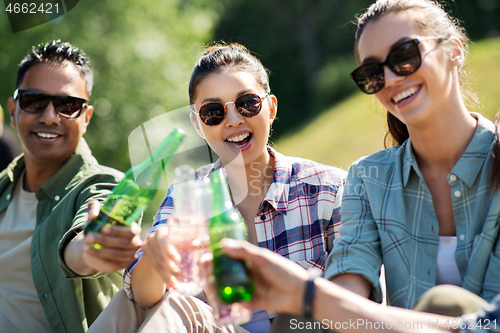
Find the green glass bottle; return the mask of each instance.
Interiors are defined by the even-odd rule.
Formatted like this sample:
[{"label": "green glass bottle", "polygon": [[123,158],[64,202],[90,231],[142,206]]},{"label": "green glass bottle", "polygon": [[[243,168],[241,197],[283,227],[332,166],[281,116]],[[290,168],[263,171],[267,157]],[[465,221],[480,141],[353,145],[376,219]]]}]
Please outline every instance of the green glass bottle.
[{"label": "green glass bottle", "polygon": [[[152,154],[148,159],[133,167],[126,172],[125,177],[113,190],[101,207],[99,216],[95,219],[88,222],[84,229],[84,234],[93,233],[100,233],[104,225],[117,225],[130,226],[132,222],[137,221],[141,216],[143,211],[154,197],[157,193],[158,185],[161,177],[164,173],[164,168],[185,138],[185,131],[179,128],[175,128]],[[100,248],[96,243],[93,247]]]},{"label": "green glass bottle", "polygon": [[223,252],[220,242],[223,238],[230,238],[238,240],[247,240],[247,231],[245,223],[241,216],[236,210],[233,204],[226,179],[221,168],[220,170],[212,172],[210,176],[213,190],[213,216],[209,222],[210,249],[213,255],[213,261],[216,292],[218,296],[224,303],[229,304],[241,301],[249,301],[253,295],[254,289],[253,279],[244,261],[230,258]]}]

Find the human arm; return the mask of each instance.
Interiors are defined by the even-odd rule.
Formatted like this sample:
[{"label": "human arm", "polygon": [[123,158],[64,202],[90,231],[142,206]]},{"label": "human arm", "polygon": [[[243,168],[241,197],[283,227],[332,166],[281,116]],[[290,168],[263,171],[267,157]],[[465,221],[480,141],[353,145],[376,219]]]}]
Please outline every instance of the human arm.
[{"label": "human arm", "polygon": [[[97,272],[107,273],[111,273],[125,268],[135,259],[136,253],[142,244],[140,237],[141,228],[136,222],[129,227],[107,226],[103,227],[102,234],[89,234],[84,236],[83,231],[80,231],[67,245],[64,252],[64,260],[67,266],[74,272],[80,275],[85,276],[91,275]],[[97,200],[91,200],[88,205],[88,218],[93,219],[98,216],[100,206]],[[89,245],[92,244],[99,244],[103,246],[100,250]]]},{"label": "human arm", "polygon": [[134,296],[134,300],[143,308],[147,308],[152,306],[160,300],[168,289],[175,286],[177,280],[174,276],[180,272],[176,264],[180,261],[180,256],[170,242],[168,234],[168,227],[165,225],[159,225],[154,232],[150,233],[142,249],[143,253],[132,271],[132,288]]},{"label": "human arm", "polygon": [[382,264],[382,259],[378,226],[372,211],[371,203],[364,182],[362,169],[363,165],[359,166],[355,163],[350,167],[343,193],[341,210],[342,224],[332,249],[328,256],[325,268],[325,278],[331,280],[345,288],[365,297],[370,298],[378,302],[382,302],[382,294],[379,280],[380,268]]},{"label": "human arm", "polygon": [[341,274],[334,277],[331,281],[340,286],[366,298],[370,298],[369,297],[371,293],[372,287],[370,283],[367,279],[362,276],[358,274]]},{"label": "human arm", "polygon": [[[424,313],[395,307],[384,307],[322,278],[316,278],[313,308],[313,319],[341,332],[346,332],[354,326],[341,324],[340,329],[334,323],[344,323],[355,322],[355,332],[371,332],[370,325],[361,325],[361,321],[381,324],[385,323],[384,327],[386,332],[415,332],[415,326],[405,330],[405,322],[422,327],[422,331],[437,332],[448,332],[445,323],[457,318]],[[244,241],[239,241],[224,239],[223,244],[223,250],[230,256],[238,259],[247,260],[250,264],[255,281],[256,288],[253,298],[247,305],[251,308],[262,308],[295,315],[303,315],[305,286],[309,274],[304,270],[300,269],[292,262],[266,249],[260,248]],[[437,327],[429,327],[431,322],[437,323]]]},{"label": "human arm", "polygon": [[174,212],[173,191],[173,186],[171,185],[164,200],[154,218],[155,222],[149,231],[148,236],[138,254],[138,260],[131,265],[125,272],[124,277],[124,289],[129,297],[135,301],[143,308],[147,308],[153,305],[162,298],[164,294],[169,288],[174,286],[176,281],[174,276],[178,272],[176,262],[178,259],[178,254],[169,242],[167,222]]}]

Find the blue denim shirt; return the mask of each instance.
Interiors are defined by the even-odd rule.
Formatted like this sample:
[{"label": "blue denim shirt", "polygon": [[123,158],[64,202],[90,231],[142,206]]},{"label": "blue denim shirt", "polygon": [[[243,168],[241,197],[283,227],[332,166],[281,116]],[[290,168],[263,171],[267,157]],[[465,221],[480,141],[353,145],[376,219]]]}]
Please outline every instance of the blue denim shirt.
[{"label": "blue denim shirt", "polygon": [[[325,277],[331,279],[337,275],[347,273],[360,274],[373,285],[371,299],[380,302],[382,297],[379,281],[380,266],[384,264],[386,275],[388,304],[411,309],[421,295],[436,284],[437,258],[439,227],[431,195],[416,162],[410,138],[402,145],[381,151],[357,161],[350,168],[343,196],[341,209],[342,223],[340,233],[328,258]],[[489,186],[493,160],[492,150],[496,136],[494,124],[479,114],[473,114],[478,120],[476,132],[463,155],[448,175],[448,181],[451,187],[452,204],[456,227],[457,245],[455,257],[463,282],[462,287],[490,301],[500,290],[500,245],[498,239],[500,204],[500,191],[490,191]]]}]

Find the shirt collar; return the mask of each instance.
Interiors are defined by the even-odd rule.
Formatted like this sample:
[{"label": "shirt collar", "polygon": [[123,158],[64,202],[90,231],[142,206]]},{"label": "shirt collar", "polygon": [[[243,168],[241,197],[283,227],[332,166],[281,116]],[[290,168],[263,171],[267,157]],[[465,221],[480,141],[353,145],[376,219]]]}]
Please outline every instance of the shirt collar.
[{"label": "shirt collar", "polygon": [[49,198],[53,199],[57,197],[62,198],[65,194],[67,190],[66,185],[72,182],[80,180],[78,174],[81,170],[82,166],[86,164],[97,164],[97,162],[92,155],[91,151],[86,142],[82,137],[74,153],[58,171],[36,192],[37,197],[40,201],[42,193]]},{"label": "shirt collar", "polygon": [[[468,187],[472,186],[483,165],[485,160],[488,155],[489,149],[495,134],[495,125],[480,114],[471,112],[470,114],[477,119],[477,127],[475,133],[462,156],[450,172],[454,174],[464,182]],[[414,156],[413,149],[411,143],[411,138],[405,141],[401,147],[403,154],[403,184],[405,187],[409,179],[411,169],[413,168],[419,177],[422,177]]]},{"label": "shirt collar", "polygon": [[476,179],[490,151],[490,147],[495,136],[495,125],[489,120],[477,113],[470,113],[478,120],[476,132],[464,153],[460,159],[450,172],[454,174],[464,182],[469,187],[471,187]]},{"label": "shirt collar", "polygon": [[286,215],[288,206],[288,199],[290,184],[292,177],[292,162],[282,154],[276,151],[272,147],[267,147],[269,153],[274,156],[275,164],[274,179],[263,201],[267,202],[280,213]]},{"label": "shirt collar", "polygon": [[[267,145],[268,153],[273,156],[275,161],[275,168],[273,182],[268,190],[263,202],[267,202],[276,210],[280,213],[286,215],[288,203],[289,186],[292,175],[292,162],[283,155]],[[222,166],[220,157],[217,161],[208,168],[203,168],[197,172],[199,178],[207,177],[212,172],[221,168]]]}]

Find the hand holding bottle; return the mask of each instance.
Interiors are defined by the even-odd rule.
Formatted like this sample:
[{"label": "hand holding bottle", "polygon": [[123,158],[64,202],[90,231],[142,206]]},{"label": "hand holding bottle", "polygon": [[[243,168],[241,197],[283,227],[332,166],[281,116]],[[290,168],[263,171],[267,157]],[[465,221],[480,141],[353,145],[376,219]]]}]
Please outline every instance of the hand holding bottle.
[{"label": "hand holding bottle", "polygon": [[255,279],[255,292],[251,301],[243,304],[251,309],[260,308],[298,315],[302,314],[303,299],[305,284],[309,277],[309,273],[299,265],[267,249],[261,248],[242,240],[225,239],[221,242],[223,251],[231,258],[248,261],[252,267],[253,278]]},{"label": "hand holding bottle", "polygon": [[[84,253],[83,258],[86,265],[96,271],[107,273],[114,272],[128,267],[132,261],[136,258],[136,253],[142,245],[142,241],[140,237],[141,228],[135,221],[130,227],[122,226],[105,226],[100,234],[89,234],[84,236],[82,249]],[[96,199],[90,202],[88,207],[89,219],[95,219],[99,214],[100,204]],[[99,250],[90,244],[97,244],[101,245]],[[83,237],[83,233],[79,236]]]}]

